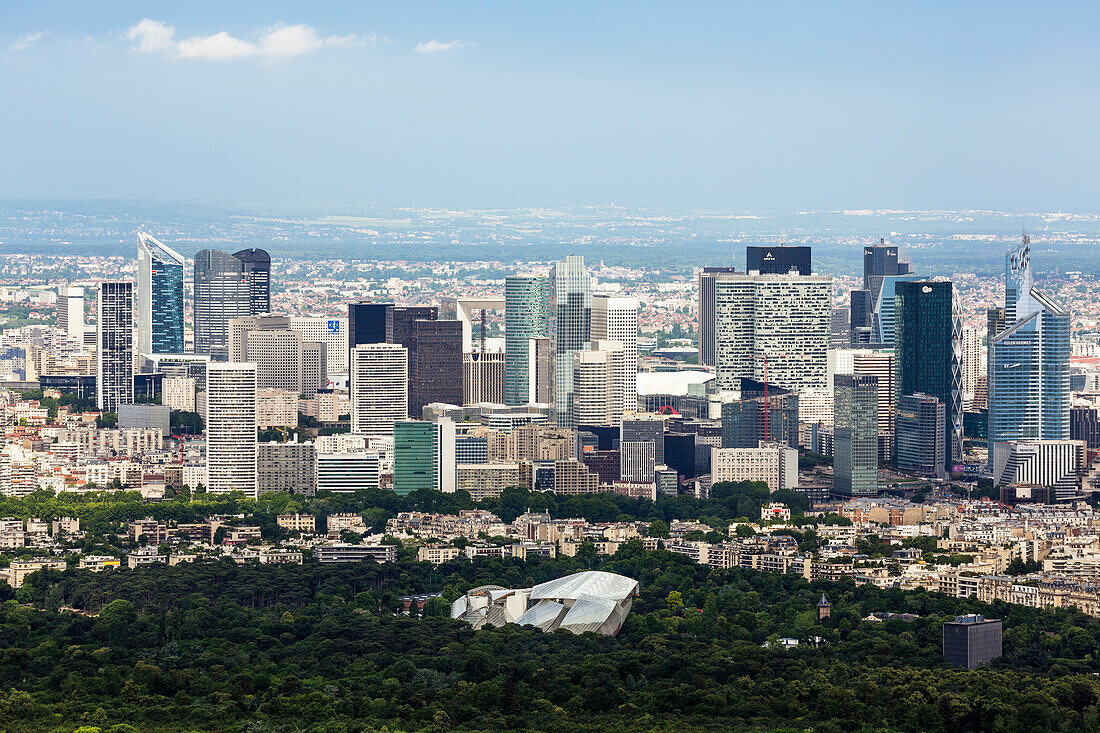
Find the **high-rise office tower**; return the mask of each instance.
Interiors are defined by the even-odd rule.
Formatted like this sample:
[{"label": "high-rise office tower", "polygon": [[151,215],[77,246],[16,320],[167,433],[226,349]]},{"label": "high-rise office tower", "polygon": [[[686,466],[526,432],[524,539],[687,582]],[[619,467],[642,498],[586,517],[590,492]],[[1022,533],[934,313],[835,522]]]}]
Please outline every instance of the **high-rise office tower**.
[{"label": "high-rise office tower", "polygon": [[305,341],[315,341],[324,343],[326,347],[326,373],[331,376],[348,374],[348,319],[344,317],[289,317],[289,327],[300,334]]},{"label": "high-rise office tower", "polygon": [[128,281],[105,281],[99,283],[97,302],[97,367],[96,378],[97,406],[103,411],[116,411],[120,405],[134,403],[133,306],[133,283]]},{"label": "high-rise office tower", "polygon": [[228,326],[231,319],[253,315],[250,285],[244,271],[244,264],[232,255],[215,250],[202,250],[195,255],[194,274],[194,315],[195,353],[210,354],[214,359],[227,360],[229,351]]},{"label": "high-rise office tower", "polygon": [[850,291],[850,344],[854,345],[870,343],[872,341],[873,309],[870,291],[859,289]]},{"label": "high-rise office tower", "polygon": [[830,335],[829,344],[830,348],[847,348],[851,342],[850,309],[841,307],[833,307],[831,312]]},{"label": "high-rise office tower", "polygon": [[530,382],[531,362],[531,339],[544,338],[548,335],[548,316],[549,282],[546,276],[521,275],[507,277],[505,281],[505,367],[504,400],[507,405],[522,405],[532,401],[532,386]]},{"label": "high-rise office tower", "polygon": [[878,494],[878,436],[877,407],[878,401],[877,378],[872,376],[839,374],[834,377],[834,492],[850,496],[865,496]]},{"label": "high-rise office tower", "polygon": [[207,491],[214,493],[242,492],[247,496],[255,497],[258,491],[257,464],[258,441],[257,428],[257,370],[255,364],[234,362],[212,363],[207,366],[205,424],[207,472]]},{"label": "high-rise office tower", "polygon": [[414,336],[412,340],[414,354],[411,360],[410,381],[410,415],[416,418],[422,417],[423,406],[433,403],[459,405],[463,404],[463,324],[457,320],[415,320],[414,325]]},{"label": "high-rise office tower", "polygon": [[349,354],[348,368],[349,390],[351,386],[353,378],[350,356],[350,351],[357,346],[369,344],[386,343],[386,327],[387,313],[392,304],[386,303],[353,302],[348,304],[347,346]]},{"label": "high-rise office tower", "polygon": [[811,247],[807,246],[746,246],[746,271],[762,274],[787,274],[793,269],[801,275],[807,276],[812,274],[811,259]]},{"label": "high-rise office tower", "polygon": [[352,414],[352,433],[365,435],[392,435],[394,422],[408,418],[408,364],[407,349],[397,344],[376,343],[357,346],[351,350],[350,367]]},{"label": "high-rise office tower", "polygon": [[414,419],[419,419],[421,406],[417,390],[417,347],[416,342],[417,322],[421,320],[432,321],[438,319],[438,308],[434,306],[401,306],[393,305],[386,310],[386,342],[400,345],[406,348],[408,356],[409,394],[409,415]]},{"label": "high-rise office tower", "polygon": [[290,318],[286,316],[266,315],[257,315],[230,319],[227,329],[228,361],[245,362],[251,362],[256,360],[248,357],[247,344],[247,337],[249,332],[262,330],[279,331],[290,331]]},{"label": "high-rise office tower", "polygon": [[831,314],[832,278],[824,276],[721,274],[716,276],[716,381],[719,389],[738,391],[743,377],[793,390],[826,387],[826,370]]},{"label": "high-rise office tower", "polygon": [[58,290],[57,303],[57,327],[63,331],[68,338],[75,340],[79,343],[83,343],[85,327],[84,320],[84,291],[82,287],[60,286]]},{"label": "high-rise office tower", "polygon": [[327,343],[316,341],[301,340],[301,346],[302,362],[303,366],[301,395],[307,398],[315,396],[318,390],[328,388],[329,383],[327,369]]},{"label": "high-rise office tower", "polygon": [[736,273],[736,267],[715,267],[703,267],[698,276],[697,287],[697,316],[699,361],[701,365],[713,366],[715,362],[715,275]]},{"label": "high-rise office tower", "polygon": [[650,441],[627,441],[620,444],[620,476],[623,481],[634,482],[650,482],[654,480],[656,465],[662,465],[655,462],[655,444]]},{"label": "high-rise office tower", "polygon": [[896,423],[897,443],[897,466],[901,470],[932,477],[946,478],[945,461],[946,414],[944,404],[934,396],[918,394],[900,396],[897,405]]},{"label": "high-rise office tower", "polygon": [[470,405],[486,402],[498,404],[504,404],[505,362],[505,354],[501,352],[482,352],[476,351],[463,354],[463,405]]},{"label": "high-rise office tower", "polygon": [[399,420],[393,425],[394,439],[394,494],[405,496],[417,490],[424,489],[451,493],[456,490],[456,434],[454,422],[447,420],[435,422],[408,420]]},{"label": "high-rise office tower", "polygon": [[591,338],[591,312],[592,306],[591,277],[581,256],[569,255],[551,268],[549,286],[549,331],[554,358],[553,403],[554,418],[559,427],[571,427],[572,410],[574,358],[577,353],[588,349]]},{"label": "high-rise office tower", "polygon": [[553,344],[549,337],[539,337],[528,340],[529,351],[527,360],[528,366],[529,402],[542,405],[548,405],[553,402],[554,366]]},{"label": "high-rise office tower", "polygon": [[1069,438],[1070,391],[1069,386],[1070,334],[1071,320],[1069,311],[1033,285],[1030,263],[1030,241],[1026,234],[1022,243],[1006,255],[1005,329],[990,339],[989,390],[989,444],[1017,440],[1065,440]]},{"label": "high-rise office tower", "polygon": [[883,238],[878,244],[864,248],[863,289],[870,291],[872,304],[878,302],[884,277],[891,276],[906,275],[911,272],[911,265],[904,253],[896,245],[886,245]]},{"label": "high-rise office tower", "polygon": [[624,383],[625,364],[627,357],[622,345],[616,341],[594,341],[590,351],[578,352],[575,357],[574,374],[573,425],[616,425],[621,422],[623,414],[623,393],[627,387]]},{"label": "high-rise office tower", "polygon": [[146,233],[139,233],[135,303],[135,357],[139,359],[141,354],[158,353],[182,353],[184,349],[184,257]]},{"label": "high-rise office tower", "polygon": [[955,291],[951,282],[944,280],[899,281],[896,286],[896,334],[895,345],[897,372],[897,395],[921,393],[935,397],[945,404],[946,425],[945,448],[945,468],[949,471],[962,457],[962,434],[961,316]]},{"label": "high-rise office tower", "polygon": [[616,386],[621,402],[617,410],[620,414],[638,410],[637,374],[638,370],[638,316],[639,304],[637,298],[598,294],[594,294],[592,300],[591,323],[591,341],[609,341],[616,342],[622,347],[622,361],[620,374],[616,376]]},{"label": "high-rise office tower", "polygon": [[852,375],[876,376],[878,397],[877,420],[879,432],[879,456],[882,461],[889,462],[893,460],[895,448],[895,409],[898,395],[896,389],[896,363],[895,352],[891,349],[860,349],[852,354]]},{"label": "high-rise office tower", "polygon": [[879,346],[890,348],[895,345],[896,335],[896,290],[899,283],[916,281],[925,279],[918,275],[908,274],[885,276],[881,277],[879,296],[873,307],[870,343]]},{"label": "high-rise office tower", "polygon": [[961,352],[962,356],[962,388],[965,400],[969,401],[976,391],[979,377],[985,373],[984,364],[982,357],[982,336],[980,331],[974,327],[964,326],[962,332]]},{"label": "high-rise office tower", "polygon": [[770,387],[768,406],[768,426],[765,432],[764,418],[765,410],[762,394],[742,392],[742,399],[723,403],[721,407],[721,448],[757,448],[761,441],[781,442],[796,448],[799,442],[799,395],[776,387]]},{"label": "high-rise office tower", "polygon": [[659,416],[640,413],[624,416],[620,428],[620,445],[627,443],[650,442],[654,444],[654,458],[657,465],[665,464],[665,448],[664,441],[666,424],[664,419]]},{"label": "high-rise office tower", "polygon": [[[256,329],[245,332],[245,348],[242,358],[256,365],[257,385],[258,389],[279,389],[301,394],[307,391],[303,379],[303,356],[301,336],[296,332],[286,329]],[[310,391],[315,392],[318,385],[310,384]]]},{"label": "high-rise office tower", "polygon": [[248,282],[250,306],[250,315],[256,315],[271,312],[270,294],[271,288],[271,260],[267,251],[260,249],[244,249],[232,255],[242,263],[243,274]]}]

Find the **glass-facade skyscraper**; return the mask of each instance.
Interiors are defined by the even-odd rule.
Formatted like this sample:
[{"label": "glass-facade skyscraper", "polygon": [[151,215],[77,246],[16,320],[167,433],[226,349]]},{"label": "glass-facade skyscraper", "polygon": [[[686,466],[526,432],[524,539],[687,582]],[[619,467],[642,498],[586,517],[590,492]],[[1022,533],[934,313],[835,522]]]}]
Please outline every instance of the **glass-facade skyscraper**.
[{"label": "glass-facade skyscraper", "polygon": [[261,249],[247,249],[236,252],[233,256],[241,262],[244,274],[249,283],[250,309],[250,315],[269,313],[271,309],[270,300],[270,276],[271,262],[269,253]]},{"label": "glass-facade skyscraper", "polygon": [[991,449],[993,443],[1014,440],[1065,440],[1070,438],[1069,416],[1070,412],[1069,365],[1071,351],[1070,338],[1070,312],[1033,285],[1030,263],[1030,240],[1025,234],[1022,243],[1006,254],[1006,295],[1004,313],[1004,330],[990,337],[989,380],[989,438]]},{"label": "glass-facade skyscraper", "polygon": [[921,393],[935,397],[945,405],[945,470],[962,459],[962,439],[961,316],[953,284],[946,280],[897,281],[895,301],[897,392],[899,396]]},{"label": "glass-facade skyscraper", "polygon": [[547,277],[530,275],[508,276],[505,281],[505,375],[504,398],[507,405],[523,405],[531,401],[532,385],[531,340],[548,336],[548,321],[549,281]]},{"label": "glass-facade skyscraper", "polygon": [[878,494],[878,423],[877,414],[878,392],[878,380],[876,376],[836,374],[834,378],[834,490],[838,493],[851,496],[871,496]]},{"label": "glass-facade skyscraper", "polygon": [[141,354],[183,353],[184,349],[184,257],[146,233],[138,233],[137,276],[135,299],[135,356],[140,358]]},{"label": "glass-facade skyscraper", "polygon": [[572,418],[573,378],[573,366],[576,353],[589,349],[591,338],[591,315],[592,303],[591,278],[582,256],[570,255],[552,267],[549,282],[549,331],[554,358],[553,401],[554,414],[559,427],[571,427]]}]

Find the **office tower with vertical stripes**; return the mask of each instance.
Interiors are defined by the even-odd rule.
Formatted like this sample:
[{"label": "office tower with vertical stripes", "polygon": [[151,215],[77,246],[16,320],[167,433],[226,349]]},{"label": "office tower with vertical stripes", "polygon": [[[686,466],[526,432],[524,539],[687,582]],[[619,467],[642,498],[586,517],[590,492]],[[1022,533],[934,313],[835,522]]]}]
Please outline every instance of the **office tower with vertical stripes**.
[{"label": "office tower with vertical stripes", "polygon": [[572,409],[574,362],[576,354],[589,348],[591,337],[591,319],[592,301],[591,276],[580,255],[570,255],[553,266],[550,273],[549,292],[549,331],[554,358],[553,403],[553,415],[559,427],[572,427]]},{"label": "office tower with vertical stripes", "polygon": [[591,323],[591,337],[593,341],[615,342],[621,346],[622,358],[616,378],[616,389],[620,403],[613,409],[620,415],[639,410],[637,385],[638,363],[638,317],[639,303],[636,298],[594,293],[592,300]]},{"label": "office tower with vertical stripes", "polygon": [[395,421],[404,420],[408,417],[408,364],[407,349],[397,344],[376,343],[357,346],[350,351],[352,420],[352,433],[371,436],[383,436],[392,435]]},{"label": "office tower with vertical stripes", "polygon": [[207,366],[205,425],[206,436],[207,490],[213,493],[243,492],[247,496],[256,497],[258,492],[257,369],[255,364],[235,362],[212,362]]},{"label": "office tower with vertical stripes", "polygon": [[97,364],[96,381],[97,405],[101,410],[116,411],[120,405],[134,403],[133,298],[133,283],[128,281],[105,281],[99,283],[97,302]]},{"label": "office tower with vertical stripes", "polygon": [[715,266],[703,267],[698,276],[697,285],[697,307],[696,312],[697,318],[699,361],[700,365],[711,366],[715,365],[715,276],[724,273],[736,273],[736,267]]},{"label": "office tower with vertical stripes", "polygon": [[531,356],[532,349],[531,340],[548,337],[548,319],[549,282],[547,277],[534,275],[516,275],[505,278],[505,361],[504,402],[509,405],[519,405],[541,401],[533,398],[535,387],[530,377],[533,368]]},{"label": "office tower with vertical stripes", "polygon": [[878,390],[877,378],[873,376],[838,374],[834,376],[834,492],[849,496],[870,496],[878,493],[878,422],[877,418]]},{"label": "office tower with vertical stripes", "polygon": [[84,289],[79,287],[60,286],[58,290],[57,303],[57,317],[56,324],[59,329],[63,331],[68,338],[75,340],[79,343],[83,343],[85,326],[84,311]]}]

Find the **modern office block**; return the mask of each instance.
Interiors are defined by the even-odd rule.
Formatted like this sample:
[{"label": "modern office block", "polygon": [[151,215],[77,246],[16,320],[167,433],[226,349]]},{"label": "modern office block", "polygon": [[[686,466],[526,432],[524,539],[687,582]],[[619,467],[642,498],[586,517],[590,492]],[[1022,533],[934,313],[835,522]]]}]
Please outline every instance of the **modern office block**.
[{"label": "modern office block", "polygon": [[729,274],[738,272],[735,267],[703,267],[699,274],[697,284],[697,316],[699,361],[700,365],[713,366],[715,362],[715,275],[724,273]]},{"label": "modern office block", "polygon": [[872,342],[871,337],[873,321],[873,305],[870,290],[859,289],[850,291],[850,343],[854,345]]},{"label": "modern office block", "polygon": [[554,417],[559,427],[572,427],[572,414],[574,360],[577,353],[588,349],[591,339],[591,312],[592,306],[591,277],[581,256],[569,255],[551,268],[549,286],[549,331],[554,360],[553,401]]},{"label": "modern office block", "polygon": [[1075,406],[1070,409],[1070,440],[1076,440],[1085,441],[1090,450],[1100,449],[1100,412],[1096,407],[1086,406]]},{"label": "modern office block", "polygon": [[290,318],[286,316],[265,314],[263,315],[245,316],[230,319],[227,328],[228,360],[241,362],[253,360],[248,358],[246,338],[249,332],[262,330],[279,331],[294,333],[290,329]]},{"label": "modern office block", "polygon": [[620,450],[589,450],[580,453],[581,462],[592,472],[598,476],[601,485],[609,485],[621,479],[622,470]]},{"label": "modern office block", "polygon": [[968,326],[964,326],[962,331],[961,352],[961,369],[962,389],[966,400],[972,399],[977,389],[979,378],[986,374],[985,363],[982,358],[982,334],[978,329]]},{"label": "modern office block", "polygon": [[84,291],[82,287],[60,286],[58,290],[57,301],[57,317],[56,324],[58,328],[65,332],[67,337],[81,343],[84,339],[85,328],[84,299]]},{"label": "modern office block", "polygon": [[172,410],[195,412],[195,404],[196,382],[194,378],[186,377],[166,377],[162,381],[162,404]]},{"label": "modern office block", "polygon": [[304,341],[314,341],[324,343],[326,356],[325,369],[326,375],[348,375],[348,319],[344,317],[289,317],[289,327],[300,334]]},{"label": "modern office block", "polygon": [[243,274],[248,284],[250,308],[250,314],[255,315],[267,313],[271,311],[270,295],[271,291],[271,260],[267,251],[260,249],[246,249],[234,253],[233,257],[241,262]]},{"label": "modern office block", "polygon": [[392,435],[394,422],[408,418],[408,362],[406,348],[395,344],[376,343],[357,346],[351,350],[350,367],[352,414],[352,433],[368,435]]},{"label": "modern office block", "polygon": [[930,477],[946,478],[945,462],[946,414],[944,404],[934,396],[919,394],[901,396],[897,402],[896,423],[896,460],[899,470]]},{"label": "modern office block", "polygon": [[1025,235],[1023,242],[1006,255],[1006,286],[1005,329],[991,338],[988,380],[989,443],[1019,440],[1066,440],[1070,433],[1070,399],[1069,378],[1071,317],[1069,311],[1032,284],[1029,238]]},{"label": "modern office block", "polygon": [[983,615],[956,616],[954,622],[943,623],[943,654],[946,662],[954,666],[973,670],[982,664],[1002,656],[1002,621],[995,619],[986,619]]},{"label": "modern office block", "polygon": [[877,414],[879,434],[880,460],[891,463],[894,459],[895,439],[895,411],[898,394],[896,387],[896,361],[894,349],[859,349],[852,354],[852,374],[873,376],[877,379],[878,397],[878,407]]},{"label": "modern office block", "polygon": [[337,493],[351,493],[355,491],[380,488],[381,460],[379,454],[373,451],[317,453],[317,491],[331,491]]},{"label": "modern office block", "polygon": [[627,361],[628,357],[620,343],[616,341],[594,341],[590,351],[578,352],[575,357],[573,378],[574,388],[572,424],[618,425],[623,415],[623,392],[629,388],[626,384]]},{"label": "modern office block", "polygon": [[878,427],[877,414],[878,400],[877,377],[861,375],[841,375],[834,376],[834,492],[849,496],[866,496],[878,494]]},{"label": "modern office block", "polygon": [[738,391],[743,377],[794,390],[826,387],[826,367],[831,315],[832,278],[819,276],[716,274],[716,381],[718,389]]},{"label": "modern office block", "polygon": [[871,303],[878,305],[884,278],[892,276],[903,276],[911,273],[911,265],[904,253],[896,245],[886,245],[882,238],[878,244],[864,248],[863,289],[869,291],[871,295]]},{"label": "modern office block", "polygon": [[619,452],[620,456],[620,477],[622,481],[639,482],[650,482],[654,480],[654,473],[657,463],[655,457],[655,444],[651,441],[625,441],[620,444]]},{"label": "modern office block", "polygon": [[530,356],[530,339],[548,337],[549,321],[548,311],[549,303],[549,280],[544,276],[526,276],[510,276],[505,279],[505,371],[504,402],[509,405],[518,405],[540,401],[531,399],[533,391],[530,374],[533,369]]},{"label": "modern office block", "polygon": [[800,275],[807,276],[812,274],[811,257],[811,247],[807,246],[779,245],[781,246],[746,246],[746,271],[762,274],[778,274],[785,275],[794,270]]},{"label": "modern office block", "polygon": [[504,392],[506,365],[506,355],[502,352],[475,352],[466,352],[463,356],[463,405],[472,405],[483,403],[505,404]]},{"label": "modern office block", "polygon": [[353,378],[350,353],[356,346],[386,342],[386,319],[388,308],[393,307],[391,303],[353,302],[348,304],[347,346],[349,354],[348,371],[350,389]]},{"label": "modern office block", "polygon": [[134,403],[133,296],[133,283],[126,281],[106,281],[99,283],[97,302],[97,343],[96,402],[99,409],[107,411],[116,411],[120,405]]},{"label": "modern office block", "polygon": [[591,338],[593,342],[600,341],[616,342],[621,348],[623,359],[621,368],[616,378],[617,384],[617,397],[621,405],[616,409],[619,414],[637,410],[638,406],[637,376],[638,372],[638,314],[639,304],[637,298],[597,294],[592,296],[591,325]]},{"label": "modern office block", "polygon": [[769,396],[769,411],[767,431],[765,431],[764,418],[765,407],[762,395],[743,391],[741,399],[723,403],[721,409],[721,446],[725,448],[756,448],[761,441],[781,442],[797,448],[799,433],[799,395],[772,386]]},{"label": "modern office block", "polygon": [[455,456],[455,424],[448,420],[434,422],[404,420],[394,423],[394,492],[402,497],[420,489],[449,492],[455,492],[456,465]]},{"label": "modern office block", "polygon": [[620,447],[626,442],[649,442],[654,444],[654,456],[656,464],[665,464],[665,445],[664,441],[666,426],[665,420],[659,416],[638,413],[631,415],[624,416],[620,428]]},{"label": "modern office block", "polygon": [[897,394],[921,393],[937,397],[945,406],[945,470],[950,471],[962,458],[961,315],[955,291],[950,281],[936,280],[903,281],[896,284],[896,334]]},{"label": "modern office block", "polygon": [[728,482],[755,481],[767,483],[770,492],[794,488],[798,482],[798,450],[785,444],[761,442],[760,446],[749,448],[711,448],[711,483]]},{"label": "modern office block", "polygon": [[553,401],[555,370],[553,343],[549,337],[531,338],[528,342],[529,349],[527,362],[528,366],[528,374],[527,383],[530,389],[528,403],[550,405]]},{"label": "modern office block", "polygon": [[250,363],[218,362],[208,365],[205,416],[207,474],[207,490],[214,493],[243,492],[246,496],[256,497],[258,490],[257,461],[258,450],[257,429],[257,365]]},{"label": "modern office block", "polygon": [[248,330],[244,338],[245,346],[243,358],[257,365],[257,384],[259,389],[282,389],[301,395],[304,391],[303,378],[303,357],[301,336],[292,330]]},{"label": "modern office block", "polygon": [[202,250],[195,255],[194,266],[194,325],[195,353],[209,354],[216,359],[228,360],[228,327],[230,319],[252,315],[252,305],[250,285],[244,270],[244,264],[233,255],[215,250]]},{"label": "modern office block", "polygon": [[461,405],[464,399],[463,378],[462,324],[456,320],[415,320],[413,326],[411,369],[410,374],[410,416],[421,418],[424,405],[437,403]]},{"label": "modern office block", "polygon": [[996,485],[1024,485],[1049,487],[1051,501],[1071,501],[1081,496],[1081,480],[1086,468],[1086,445],[1085,441],[1065,440],[1036,440],[995,442],[990,459],[993,470],[993,478]]},{"label": "modern office block", "polygon": [[455,441],[455,448],[456,462],[460,464],[473,464],[489,462],[488,436],[482,435],[457,434]]},{"label": "modern office block", "polygon": [[676,471],[678,475],[686,479],[692,479],[697,475],[696,444],[696,435],[692,433],[667,433],[665,437],[665,462],[668,467]]},{"label": "modern office block", "polygon": [[262,494],[270,492],[299,494],[313,496],[317,491],[317,455],[313,443],[283,442],[258,443],[257,454],[257,479],[258,493]]},{"label": "modern office block", "polygon": [[139,355],[147,353],[180,353],[184,351],[184,257],[146,233],[139,233],[135,303],[135,353]]},{"label": "modern office block", "polygon": [[170,420],[170,414],[171,410],[168,406],[152,404],[124,404],[118,406],[117,425],[119,429],[146,428],[152,428],[159,429],[165,438],[171,435]]}]

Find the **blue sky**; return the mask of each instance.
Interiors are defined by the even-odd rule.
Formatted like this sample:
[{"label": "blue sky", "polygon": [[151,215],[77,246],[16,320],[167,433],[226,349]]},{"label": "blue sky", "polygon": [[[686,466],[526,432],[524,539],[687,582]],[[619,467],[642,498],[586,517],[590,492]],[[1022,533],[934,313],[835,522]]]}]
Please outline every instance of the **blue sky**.
[{"label": "blue sky", "polygon": [[245,2],[63,2],[6,0],[0,14],[0,197],[139,198],[324,197],[396,205],[499,207],[616,204],[657,207],[797,210],[872,207],[1099,211],[1100,3],[825,3]]}]

